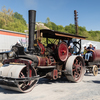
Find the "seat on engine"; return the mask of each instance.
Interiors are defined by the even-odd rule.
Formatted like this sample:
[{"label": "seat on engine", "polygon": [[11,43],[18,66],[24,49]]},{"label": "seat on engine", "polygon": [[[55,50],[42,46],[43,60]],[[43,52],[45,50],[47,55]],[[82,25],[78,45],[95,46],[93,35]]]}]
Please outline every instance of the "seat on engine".
[{"label": "seat on engine", "polygon": [[89,62],[93,62],[93,53],[91,57],[90,55]]}]

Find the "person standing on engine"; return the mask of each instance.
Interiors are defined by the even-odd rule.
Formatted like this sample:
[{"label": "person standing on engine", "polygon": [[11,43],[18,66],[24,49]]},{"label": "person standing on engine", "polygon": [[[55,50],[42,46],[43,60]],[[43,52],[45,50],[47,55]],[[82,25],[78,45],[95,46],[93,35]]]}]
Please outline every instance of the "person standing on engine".
[{"label": "person standing on engine", "polygon": [[74,44],[73,46],[72,38],[68,38],[68,48],[70,53],[73,54],[74,49],[73,48]]}]

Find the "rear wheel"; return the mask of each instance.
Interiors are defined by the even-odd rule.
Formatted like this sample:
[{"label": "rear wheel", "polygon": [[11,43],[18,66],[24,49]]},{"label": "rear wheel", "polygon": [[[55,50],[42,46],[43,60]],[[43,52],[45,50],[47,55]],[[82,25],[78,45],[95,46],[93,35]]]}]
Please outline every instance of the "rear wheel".
[{"label": "rear wheel", "polygon": [[83,78],[85,70],[84,63],[84,62],[81,56],[70,56],[67,61],[66,64],[66,68],[67,72],[66,76],[68,80],[75,82],[80,82]]}]

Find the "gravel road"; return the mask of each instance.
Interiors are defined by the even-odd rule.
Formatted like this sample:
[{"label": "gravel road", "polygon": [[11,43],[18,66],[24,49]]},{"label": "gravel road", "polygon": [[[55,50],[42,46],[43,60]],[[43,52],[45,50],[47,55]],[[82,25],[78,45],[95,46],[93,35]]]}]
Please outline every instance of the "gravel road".
[{"label": "gravel road", "polygon": [[97,76],[93,76],[93,74],[87,73],[85,75],[82,81],[83,82],[77,83],[73,83],[66,80],[66,78],[55,80],[57,81],[49,81],[48,79],[44,79],[44,78],[39,80],[39,81],[35,87],[31,92],[27,93],[21,93],[9,90],[7,90],[0,88],[0,100],[100,100],[100,70],[99,68],[99,72]]}]

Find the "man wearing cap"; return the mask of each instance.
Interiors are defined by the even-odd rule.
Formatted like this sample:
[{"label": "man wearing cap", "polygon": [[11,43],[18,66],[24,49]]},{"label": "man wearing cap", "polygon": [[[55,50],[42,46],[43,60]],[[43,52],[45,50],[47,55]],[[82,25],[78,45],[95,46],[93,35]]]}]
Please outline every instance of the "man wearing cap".
[{"label": "man wearing cap", "polygon": [[93,52],[94,52],[94,48],[91,43],[87,49],[87,53],[85,55],[85,61],[88,61],[90,57],[91,57]]}]

